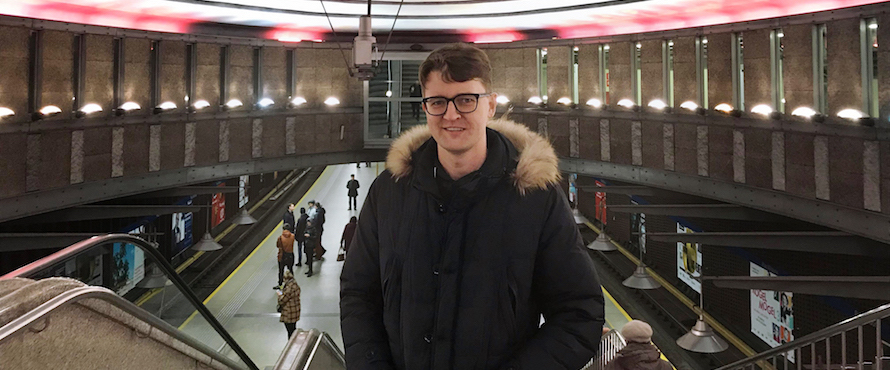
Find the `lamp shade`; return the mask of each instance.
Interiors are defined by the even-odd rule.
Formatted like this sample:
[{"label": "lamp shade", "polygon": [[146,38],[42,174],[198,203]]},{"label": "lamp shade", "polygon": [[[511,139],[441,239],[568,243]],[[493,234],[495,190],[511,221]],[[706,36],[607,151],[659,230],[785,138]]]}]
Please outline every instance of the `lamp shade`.
[{"label": "lamp shade", "polygon": [[697,321],[690,331],[675,341],[680,347],[692,352],[705,353],[717,353],[728,349],[728,345],[726,341],[716,335],[711,327],[704,321],[700,315]]},{"label": "lamp shade", "polygon": [[209,232],[206,232],[200,241],[192,246],[192,249],[198,251],[214,251],[222,249],[222,246],[216,242]]},{"label": "lamp shade", "polygon": [[661,284],[656,281],[647,271],[645,265],[641,263],[636,269],[632,275],[625,280],[622,284],[628,287],[638,289],[656,289],[661,287]]},{"label": "lamp shade", "polygon": [[614,251],[618,249],[610,241],[607,235],[604,232],[599,234],[597,238],[587,246],[588,249],[602,251]]},{"label": "lamp shade", "polygon": [[233,220],[233,223],[239,225],[247,225],[252,224],[257,222],[257,220],[250,215],[247,211],[246,209],[242,209],[241,213]]}]

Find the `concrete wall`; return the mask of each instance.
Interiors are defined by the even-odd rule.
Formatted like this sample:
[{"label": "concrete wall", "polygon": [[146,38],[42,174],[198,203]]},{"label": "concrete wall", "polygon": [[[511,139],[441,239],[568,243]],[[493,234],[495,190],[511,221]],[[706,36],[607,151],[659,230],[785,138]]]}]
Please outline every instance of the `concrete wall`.
[{"label": "concrete wall", "polygon": [[147,39],[128,38],[124,40],[124,54],[125,64],[124,68],[123,101],[128,102],[132,101],[138,104],[142,107],[141,111],[133,112],[134,115],[146,115],[151,114],[150,93],[150,62],[151,42]]},{"label": "concrete wall", "polygon": [[44,31],[43,41],[44,45],[43,51],[42,100],[39,108],[50,105],[58,106],[63,112],[48,119],[54,120],[70,118],[72,114],[73,85],[71,76],[73,72],[73,43],[74,37],[72,33],[56,31]]},{"label": "concrete wall", "polygon": [[673,60],[674,82],[674,107],[677,108],[685,101],[692,101],[700,106],[704,104],[698,99],[699,87],[697,82],[695,50],[695,37],[680,37],[673,40],[674,46]]},{"label": "concrete wall", "polygon": [[579,96],[580,104],[585,104],[587,100],[594,98],[604,101],[603,93],[600,87],[600,74],[599,55],[598,51],[599,45],[594,44],[579,45]]},{"label": "concrete wall", "polygon": [[630,42],[616,42],[610,44],[608,67],[609,67],[609,104],[614,105],[619,101],[623,99],[629,99],[634,102],[631,84],[631,74],[636,72],[631,70],[631,49],[634,44]]},{"label": "concrete wall", "polygon": [[556,103],[559,98],[566,97],[572,99],[570,74],[571,56],[571,47],[567,46],[561,46],[557,47],[552,47],[548,48],[547,77],[547,94],[551,105]]},{"label": "concrete wall", "polygon": [[183,110],[190,104],[186,99],[187,67],[186,54],[186,43],[179,41],[162,41],[160,45],[162,53],[161,57],[160,76],[160,99],[159,103],[163,102],[170,101],[176,104],[178,109]]},{"label": "concrete wall", "polygon": [[536,48],[522,48],[520,49],[485,49],[491,61],[493,90],[498,93],[508,97],[514,106],[528,106],[527,99],[538,94],[537,87],[537,63]]},{"label": "concrete wall", "polygon": [[744,72],[745,110],[750,112],[753,107],[763,104],[770,106],[774,110],[778,110],[772,103],[772,99],[770,53],[770,34],[771,30],[767,29],[748,31],[743,33],[744,49]]},{"label": "concrete wall", "polygon": [[708,78],[708,98],[709,108],[712,108],[722,103],[726,103],[732,105],[733,96],[732,91],[732,71],[731,36],[729,33],[708,35],[707,54]]},{"label": "concrete wall", "polygon": [[86,104],[95,103],[101,106],[106,115],[114,109],[113,102],[114,63],[113,46],[113,37],[100,35],[86,35],[86,60],[84,81],[85,81],[83,102]]},{"label": "concrete wall", "polygon": [[812,25],[796,25],[783,27],[783,43],[784,47],[783,56],[783,82],[784,86],[785,110],[787,114],[800,107],[807,107],[814,108],[813,77],[813,70]]},{"label": "concrete wall", "polygon": [[654,99],[658,99],[663,101],[668,104],[664,87],[662,55],[662,40],[647,40],[641,42],[641,97],[641,105],[645,107]]},{"label": "concrete wall", "polygon": [[828,94],[827,98],[828,114],[835,115],[841,110],[850,108],[863,111],[862,96],[859,19],[846,19],[826,23],[826,34],[828,66]]}]

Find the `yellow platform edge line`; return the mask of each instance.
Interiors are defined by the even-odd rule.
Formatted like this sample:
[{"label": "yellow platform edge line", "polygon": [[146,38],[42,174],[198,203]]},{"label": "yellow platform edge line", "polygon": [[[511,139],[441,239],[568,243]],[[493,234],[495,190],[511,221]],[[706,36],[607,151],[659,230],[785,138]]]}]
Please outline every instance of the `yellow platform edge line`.
[{"label": "yellow platform edge line", "polygon": [[[218,291],[222,289],[227,282],[238,272],[243,265],[247,263],[254,254],[259,250],[261,246],[265,244],[272,235],[282,227],[283,221],[280,221],[272,231],[266,236],[262,242],[257,245],[254,249],[230,275],[203,301],[204,306],[213,298]],[[322,181],[324,177],[329,171],[330,167],[326,167],[316,182],[313,183],[304,195],[296,204],[302,204],[307,196],[309,194],[310,194],[317,184],[324,181]],[[196,310],[177,328],[181,330],[197,315],[198,311]],[[249,211],[251,212],[260,206],[259,205],[266,201],[275,190],[273,190]]]},{"label": "yellow platform edge line", "polygon": [[[702,313],[705,320],[716,331],[749,358],[758,353],[750,347],[707,313]],[[683,294],[676,288],[654,271],[647,267],[647,272],[669,292],[673,295],[691,310],[697,313],[695,308],[696,306],[694,302]],[[634,264],[639,264],[639,259],[629,252],[621,245],[610,238],[610,242],[617,247],[619,251]],[[595,226],[589,221],[585,221],[585,225],[594,231],[598,234],[603,232]]]}]

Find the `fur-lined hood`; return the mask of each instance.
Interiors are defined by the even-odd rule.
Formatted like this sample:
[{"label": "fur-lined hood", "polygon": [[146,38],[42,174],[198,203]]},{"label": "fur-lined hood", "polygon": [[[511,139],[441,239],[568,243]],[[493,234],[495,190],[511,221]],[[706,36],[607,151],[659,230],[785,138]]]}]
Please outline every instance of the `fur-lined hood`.
[{"label": "fur-lined hood", "polygon": [[[514,185],[521,194],[538,189],[545,189],[550,185],[558,183],[561,177],[558,167],[558,159],[552,146],[545,138],[530,130],[525,126],[506,119],[490,120],[487,127],[496,131],[508,139],[515,147],[519,154],[515,171],[511,175]],[[427,125],[420,125],[409,130],[404,133],[392,143],[386,159],[386,167],[392,174],[396,182],[412,172],[412,155],[432,136]]]}]

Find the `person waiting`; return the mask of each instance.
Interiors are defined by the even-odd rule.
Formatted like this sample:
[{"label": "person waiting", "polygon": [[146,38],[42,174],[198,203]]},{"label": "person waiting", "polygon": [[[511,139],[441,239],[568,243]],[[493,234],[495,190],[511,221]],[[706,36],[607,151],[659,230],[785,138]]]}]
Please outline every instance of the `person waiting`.
[{"label": "person waiting", "polygon": [[627,342],[626,346],[618,352],[617,356],[613,359],[605,366],[604,370],[672,370],[673,368],[668,362],[661,359],[661,353],[651,342],[651,338],[653,331],[650,325],[644,321],[636,320],[631,320],[621,329],[621,333]]}]

